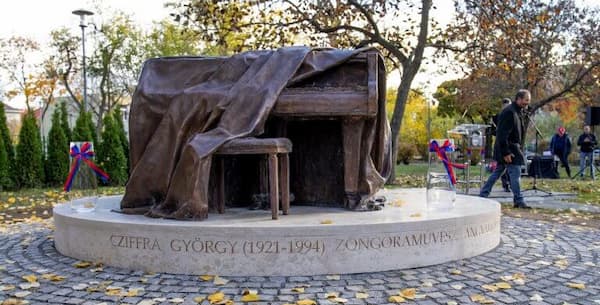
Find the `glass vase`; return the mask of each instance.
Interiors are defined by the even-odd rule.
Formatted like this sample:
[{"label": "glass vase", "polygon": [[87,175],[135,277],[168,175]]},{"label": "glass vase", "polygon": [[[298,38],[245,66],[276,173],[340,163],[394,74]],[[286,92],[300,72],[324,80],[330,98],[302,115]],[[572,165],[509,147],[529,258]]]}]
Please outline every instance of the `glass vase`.
[{"label": "glass vase", "polygon": [[454,145],[452,140],[446,139],[435,139],[430,141],[429,145],[428,164],[428,169],[426,191],[427,208],[431,211],[442,210],[450,210],[454,208],[456,197],[456,174],[455,176],[452,160],[452,154],[454,151]]},{"label": "glass vase", "polygon": [[[95,209],[98,198],[98,183],[94,171],[82,160],[80,160],[78,169],[75,175],[74,175],[71,187],[67,194],[70,205],[73,210],[81,213],[90,212]],[[90,146],[88,151],[93,151],[93,142],[84,141],[82,142],[70,142],[70,150],[74,146],[78,147],[80,152],[85,143],[89,143]],[[72,167],[77,157],[70,155],[70,163]],[[94,162],[94,156],[87,156],[87,159]]]}]

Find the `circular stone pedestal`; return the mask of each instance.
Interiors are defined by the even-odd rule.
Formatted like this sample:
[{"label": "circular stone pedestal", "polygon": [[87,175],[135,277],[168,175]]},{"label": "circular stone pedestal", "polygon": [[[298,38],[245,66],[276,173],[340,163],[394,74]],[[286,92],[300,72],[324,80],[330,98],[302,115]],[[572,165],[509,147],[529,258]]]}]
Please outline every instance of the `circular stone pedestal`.
[{"label": "circular stone pedestal", "polygon": [[353,212],[338,208],[314,207],[291,205],[290,215],[281,215],[279,220],[272,220],[270,211],[251,211],[239,208],[226,210],[222,215],[211,213],[206,221],[180,221],[148,218],[140,215],[125,215],[110,211],[118,208],[121,196],[104,197],[100,199],[94,212],[76,213],[67,204],[54,207],[55,233],[55,246],[60,253],[77,259],[103,263],[110,266],[153,272],[188,274],[215,274],[227,276],[306,275],[372,272],[426,266],[475,256],[490,250],[500,243],[500,205],[494,201],[477,197],[458,195],[455,209],[448,211],[426,211],[425,189],[394,189],[381,191],[378,195],[385,195],[388,200],[383,210],[370,212]]}]

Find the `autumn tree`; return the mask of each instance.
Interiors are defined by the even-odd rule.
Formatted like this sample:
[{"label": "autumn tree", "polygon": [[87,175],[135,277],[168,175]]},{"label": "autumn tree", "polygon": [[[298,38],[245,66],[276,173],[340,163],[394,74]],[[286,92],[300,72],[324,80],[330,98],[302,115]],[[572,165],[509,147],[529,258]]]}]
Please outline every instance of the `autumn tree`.
[{"label": "autumn tree", "polygon": [[[179,9],[174,15],[176,19],[183,20],[184,24],[193,25],[199,28],[201,33],[206,33],[204,39],[223,45],[228,45],[227,40],[230,33],[247,33],[243,29],[255,29],[255,25],[267,25],[264,31],[256,30],[253,39],[244,40],[254,42],[268,36],[262,33],[268,33],[276,36],[270,41],[285,41],[286,35],[292,34],[291,38],[308,37],[307,43],[317,46],[326,45],[339,48],[358,47],[372,45],[381,50],[389,65],[390,70],[398,69],[401,73],[401,81],[397,89],[396,101],[391,123],[394,161],[395,161],[399,137],[406,104],[412,83],[420,68],[430,29],[434,23],[430,18],[432,0],[412,1],[393,0],[389,1],[372,1],[362,0],[328,1],[315,0],[309,1],[280,0],[264,1],[228,1],[188,0],[180,2]],[[248,3],[254,3],[257,8],[256,13],[252,14],[247,12],[242,15],[254,17],[249,20],[244,18],[226,18],[219,20],[221,13],[231,10],[237,14]],[[234,52],[244,48],[233,48]]]},{"label": "autumn tree", "polygon": [[529,89],[532,93],[532,101],[529,105],[533,111],[564,96],[570,92],[577,95],[582,89],[583,81],[590,78],[597,80],[600,72],[600,17],[597,10],[579,6],[575,0],[557,0],[551,1],[535,0],[531,1],[509,0],[485,0],[481,1],[465,0],[456,2],[458,16],[445,34],[433,44],[445,51],[451,50],[456,57],[466,65],[466,69],[471,71],[471,76],[479,79],[486,78],[493,80],[505,78],[511,81],[514,85],[512,97],[519,88]]},{"label": "autumn tree", "polygon": [[31,77],[35,72],[35,65],[31,63],[29,56],[39,50],[39,44],[28,38],[15,36],[6,40],[0,38],[0,69],[7,74],[12,85],[12,89],[7,91],[6,94],[11,97],[21,94],[24,96],[27,108],[31,110],[30,103],[32,100],[33,82]]},{"label": "autumn tree", "polygon": [[265,49],[289,45],[294,37],[293,31],[282,30],[272,25],[281,22],[283,17],[287,21],[289,16],[284,14],[286,8],[279,8],[266,4],[272,1],[235,1],[219,0],[215,1],[203,0],[185,0],[168,4],[175,12],[171,14],[176,22],[189,29],[197,36],[204,54],[213,55],[226,55],[254,49]]}]

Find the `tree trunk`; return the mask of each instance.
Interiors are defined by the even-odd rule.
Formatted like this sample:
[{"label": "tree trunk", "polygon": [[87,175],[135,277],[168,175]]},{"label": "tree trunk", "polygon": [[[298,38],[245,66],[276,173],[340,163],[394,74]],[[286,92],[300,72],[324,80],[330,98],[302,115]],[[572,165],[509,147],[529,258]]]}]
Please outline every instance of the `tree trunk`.
[{"label": "tree trunk", "polygon": [[387,181],[388,184],[394,183],[395,177],[395,165],[396,165],[399,142],[399,135],[406,104],[410,90],[411,85],[414,78],[419,71],[423,56],[424,49],[427,41],[429,17],[429,12],[432,4],[432,0],[423,0],[422,2],[423,6],[421,15],[420,28],[418,39],[418,43],[414,51],[413,56],[409,56],[402,64],[402,75],[396,98],[396,102],[392,118],[391,126],[392,144],[392,169],[391,174]]}]

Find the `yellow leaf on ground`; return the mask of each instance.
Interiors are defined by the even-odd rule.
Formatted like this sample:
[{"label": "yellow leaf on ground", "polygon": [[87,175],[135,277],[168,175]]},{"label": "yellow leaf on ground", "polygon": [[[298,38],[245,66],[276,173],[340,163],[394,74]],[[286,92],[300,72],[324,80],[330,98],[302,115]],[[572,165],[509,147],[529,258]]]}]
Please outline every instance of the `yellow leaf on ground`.
[{"label": "yellow leaf on ground", "polygon": [[27,282],[32,283],[37,282],[37,277],[34,275],[25,275],[27,276],[23,276],[21,277],[27,281]]},{"label": "yellow leaf on ground", "polygon": [[21,305],[28,304],[28,302],[23,300],[12,298],[10,298],[5,300],[0,304],[5,305]]},{"label": "yellow leaf on ground", "polygon": [[246,302],[253,302],[260,301],[260,296],[258,294],[248,293],[250,294],[243,295],[241,299],[241,301]]},{"label": "yellow leaf on ground", "polygon": [[369,297],[370,296],[366,293],[361,292],[357,292],[355,295],[356,298],[359,299],[365,299]]},{"label": "yellow leaf on ground", "polygon": [[450,305],[458,305],[458,303],[454,301],[449,301],[445,304]]},{"label": "yellow leaf on ground", "polygon": [[213,280],[214,276],[212,275],[202,275],[198,277],[204,281],[209,281]]},{"label": "yellow leaf on ground", "polygon": [[480,302],[486,299],[483,295],[477,294],[472,294],[474,295],[470,295],[470,298],[472,302]]},{"label": "yellow leaf on ground", "polygon": [[229,280],[222,278],[218,276],[215,276],[213,282],[216,285],[224,285],[228,283],[229,281]]},{"label": "yellow leaf on ground", "polygon": [[314,300],[306,299],[302,299],[304,300],[299,300],[295,303],[298,305],[315,305],[317,304]]},{"label": "yellow leaf on ground", "polygon": [[406,298],[405,300],[403,297],[396,295],[395,296],[391,296],[388,298],[388,302],[393,303],[402,303],[406,302]]},{"label": "yellow leaf on ground", "polygon": [[512,287],[509,283],[505,282],[497,282],[499,283],[495,283],[495,286],[501,289],[511,289]]},{"label": "yellow leaf on ground", "polygon": [[242,291],[242,295],[253,294],[258,294],[258,290],[254,289],[245,289]]},{"label": "yellow leaf on ground", "polygon": [[206,298],[207,297],[201,296],[196,296],[198,297],[194,297],[193,300],[195,302],[199,304],[203,302]]},{"label": "yellow leaf on ground", "polygon": [[212,304],[214,304],[223,301],[225,297],[224,293],[220,292],[215,292],[217,293],[212,294],[207,297],[208,301]]},{"label": "yellow leaf on ground", "polygon": [[339,293],[337,292],[329,292],[326,294],[326,298],[330,299],[333,298],[337,298],[339,295]]},{"label": "yellow leaf on ground", "polygon": [[449,271],[451,274],[457,275],[461,275],[462,273],[463,272],[457,269],[453,269]]},{"label": "yellow leaf on ground", "polygon": [[121,290],[108,290],[104,293],[108,296],[120,296],[121,294]]},{"label": "yellow leaf on ground", "polygon": [[320,224],[333,224],[333,221],[329,219],[323,219],[325,220],[321,220]]},{"label": "yellow leaf on ground", "polygon": [[421,213],[413,213],[415,214],[411,214],[410,217],[417,218],[422,216]]},{"label": "yellow leaf on ground", "polygon": [[12,197],[8,198],[7,202],[10,204],[14,204],[16,202],[16,198],[15,197]]},{"label": "yellow leaf on ground", "polygon": [[396,207],[401,207],[406,203],[402,200],[400,199],[396,199],[398,200],[395,200],[391,202],[391,206]]},{"label": "yellow leaf on ground", "polygon": [[122,296],[129,297],[133,297],[138,296],[139,292],[143,289],[131,288]]},{"label": "yellow leaf on ground", "polygon": [[340,280],[341,276],[340,278],[340,275],[328,275],[325,277],[329,280]]},{"label": "yellow leaf on ground", "polygon": [[415,298],[416,294],[416,289],[414,288],[407,288],[402,290],[401,290],[399,294],[401,297],[412,300]]},{"label": "yellow leaf on ground", "polygon": [[73,266],[77,268],[86,268],[91,266],[92,264],[90,262],[80,261],[81,262],[74,263]]},{"label": "yellow leaf on ground", "polygon": [[304,287],[295,287],[290,290],[293,292],[304,293],[305,289]]},{"label": "yellow leaf on ground", "polygon": [[174,298],[169,300],[170,303],[179,304],[184,302],[185,300],[182,298]]},{"label": "yellow leaf on ground", "polygon": [[567,283],[567,286],[571,288],[580,289],[582,290],[586,288],[584,283]]},{"label": "yellow leaf on ground", "polygon": [[499,288],[494,285],[491,285],[486,284],[482,285],[482,289],[483,287],[484,289],[492,292],[496,292]]}]

